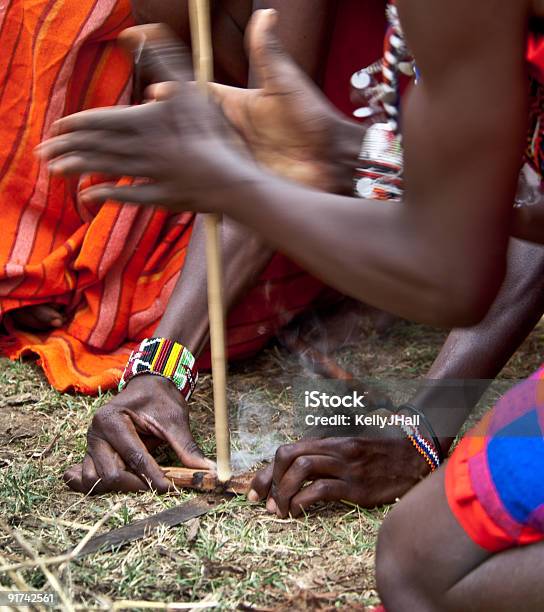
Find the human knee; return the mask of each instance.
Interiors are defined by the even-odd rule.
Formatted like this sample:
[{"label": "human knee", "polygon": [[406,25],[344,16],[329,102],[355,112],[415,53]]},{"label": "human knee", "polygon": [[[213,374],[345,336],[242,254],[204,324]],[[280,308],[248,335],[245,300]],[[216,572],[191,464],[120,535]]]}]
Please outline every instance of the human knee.
[{"label": "human knee", "polygon": [[396,600],[404,589],[405,585],[408,581],[409,569],[406,565],[405,553],[402,549],[399,530],[402,529],[400,518],[397,517],[397,513],[393,512],[386,519],[381,527],[378,537],[376,552],[376,577],[378,590],[383,600]]},{"label": "human knee", "polygon": [[397,507],[390,514],[383,523],[379,533],[376,554],[376,579],[379,594],[388,612],[406,612],[406,610],[418,610],[418,612],[434,612],[439,609],[433,604],[433,599],[425,582],[425,565],[422,558],[422,550],[416,550],[416,541],[408,533],[414,534],[416,530],[412,520],[404,513],[402,508]]}]

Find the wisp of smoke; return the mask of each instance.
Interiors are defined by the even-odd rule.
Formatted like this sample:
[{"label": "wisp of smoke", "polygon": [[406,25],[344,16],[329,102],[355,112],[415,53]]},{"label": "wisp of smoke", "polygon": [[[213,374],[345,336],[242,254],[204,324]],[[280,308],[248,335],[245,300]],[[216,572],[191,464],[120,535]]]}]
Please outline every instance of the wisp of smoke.
[{"label": "wisp of smoke", "polygon": [[290,441],[282,432],[282,412],[278,407],[273,405],[270,398],[262,390],[242,395],[239,399],[231,434],[232,453],[231,457],[232,469],[235,474],[245,472],[253,468],[260,463],[272,459],[278,447]]}]

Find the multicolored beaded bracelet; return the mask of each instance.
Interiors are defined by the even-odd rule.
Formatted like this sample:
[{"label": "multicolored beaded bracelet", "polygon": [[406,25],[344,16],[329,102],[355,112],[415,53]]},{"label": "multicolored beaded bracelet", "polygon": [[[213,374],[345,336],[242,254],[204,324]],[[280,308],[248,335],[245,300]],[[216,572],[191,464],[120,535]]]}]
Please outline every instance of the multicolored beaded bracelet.
[{"label": "multicolored beaded bracelet", "polygon": [[144,374],[149,374],[164,377],[174,383],[186,401],[190,399],[198,380],[198,372],[195,357],[187,348],[179,343],[163,338],[147,338],[142,341],[139,346],[132,351],[119,384],[118,390],[122,391],[130,380],[136,376]]},{"label": "multicolored beaded bracelet", "polygon": [[410,403],[406,403],[397,408],[397,414],[403,411],[408,411],[419,419],[418,424],[422,424],[430,437],[436,451],[440,463],[444,462],[444,454],[439,439],[435,432],[435,431],[426,415],[414,405]]},{"label": "multicolored beaded bracelet", "polygon": [[417,450],[428,464],[433,472],[440,466],[441,462],[438,453],[434,447],[434,445],[425,439],[417,427],[402,422],[399,426]]}]

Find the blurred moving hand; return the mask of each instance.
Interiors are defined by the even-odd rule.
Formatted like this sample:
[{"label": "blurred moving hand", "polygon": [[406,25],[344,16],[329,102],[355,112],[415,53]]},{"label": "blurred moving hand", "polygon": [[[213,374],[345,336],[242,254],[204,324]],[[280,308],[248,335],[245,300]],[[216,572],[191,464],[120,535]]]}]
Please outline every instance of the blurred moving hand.
[{"label": "blurred moving hand", "polygon": [[167,28],[155,24],[126,29],[120,40],[135,53],[137,60],[154,81],[164,85],[154,86],[152,93],[156,101],[136,107],[118,107],[85,111],[61,119],[55,125],[56,136],[41,144],[37,153],[49,161],[50,171],[55,174],[72,175],[94,172],[116,177],[129,176],[139,179],[132,186],[118,186],[113,183],[94,186],[81,193],[81,198],[100,202],[110,199],[125,202],[165,206],[176,211],[184,210],[211,211],[225,188],[249,181],[258,181],[260,174],[240,151],[239,136],[243,138],[257,161],[285,177],[328,191],[348,191],[362,136],[361,127],[343,119],[299,68],[284,54],[273,32],[276,15],[274,11],[258,11],[252,21],[249,35],[251,60],[263,88],[250,90],[211,85],[215,102],[206,100],[191,80],[190,64],[183,48]]}]

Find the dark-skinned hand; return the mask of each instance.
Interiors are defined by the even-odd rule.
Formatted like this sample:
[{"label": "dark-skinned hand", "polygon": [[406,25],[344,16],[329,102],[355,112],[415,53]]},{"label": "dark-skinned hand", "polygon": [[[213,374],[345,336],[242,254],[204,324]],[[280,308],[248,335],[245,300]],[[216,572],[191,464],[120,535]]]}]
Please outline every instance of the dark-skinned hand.
[{"label": "dark-skinned hand", "polygon": [[[209,86],[227,118],[240,134],[259,163],[283,177],[329,192],[343,192],[351,189],[353,172],[362,139],[362,131],[354,130],[354,124],[345,120],[310,79],[284,51],[274,31],[277,18],[275,11],[257,11],[253,17],[248,28],[248,43],[250,63],[259,88],[255,89],[240,89],[213,83]],[[345,159],[345,141],[353,141],[353,155]]]},{"label": "dark-skinned hand", "polygon": [[[132,49],[142,70],[155,82],[169,82],[151,89],[155,101],[141,106],[88,110],[59,120],[55,125],[56,136],[40,145],[38,154],[49,161],[50,171],[57,174],[70,175],[94,172],[114,176],[131,176],[142,180],[134,186],[99,185],[82,192],[81,198],[100,202],[110,199],[153,205],[162,205],[177,211],[190,209],[207,212],[211,196],[238,182],[255,180],[255,174],[239,146],[239,135],[243,138],[258,161],[283,176],[329,191],[341,191],[351,184],[351,177],[362,135],[338,114],[306,76],[283,52],[272,31],[276,17],[274,11],[260,11],[254,16],[250,31],[251,57],[263,89],[248,90],[211,85],[214,98],[224,111],[203,96],[189,80],[191,72],[184,50],[170,32],[162,26],[142,26],[126,30],[121,37],[125,45]],[[345,147],[348,135],[352,146]],[[226,126],[225,116],[233,128]]]},{"label": "dark-skinned hand", "polygon": [[279,448],[272,464],[257,473],[253,480],[248,498],[252,501],[267,500],[267,509],[282,518],[289,516],[297,517],[318,502],[346,501],[355,503],[363,507],[371,508],[395,501],[421,480],[431,469],[399,429],[389,426],[383,429],[368,428],[361,437],[342,438],[306,439]]},{"label": "dark-skinned hand", "polygon": [[83,462],[68,469],[64,475],[65,482],[75,491],[94,494],[114,491],[131,492],[153,489],[160,493],[167,492],[172,484],[163,475],[151,452],[160,445],[166,443],[172,448],[182,463],[188,467],[203,469],[215,469],[215,464],[204,456],[191,435],[189,424],[189,410],[176,387],[168,380],[152,376],[140,376],[132,379],[123,392],[115,397],[95,414],[87,434],[87,451]]},{"label": "dark-skinned hand", "polygon": [[175,92],[167,99],[129,107],[122,106],[84,111],[61,119],[53,125],[56,136],[39,146],[38,155],[49,160],[49,169],[53,174],[72,175],[96,173],[115,178],[122,176],[138,178],[135,184],[120,186],[113,182],[94,186],[80,193],[81,199],[99,202],[112,199],[120,201],[163,206],[176,210],[191,210],[196,202],[208,202],[210,193],[222,193],[223,188],[233,184],[233,176],[239,181],[245,180],[238,170],[241,166],[249,171],[255,166],[240,155],[237,133],[229,128],[218,107],[206,99],[191,80],[190,65],[184,49],[167,27],[160,25],[147,25],[128,29],[120,35],[124,44],[134,50],[138,64],[145,75],[152,75],[154,81],[170,81],[175,84]]}]

